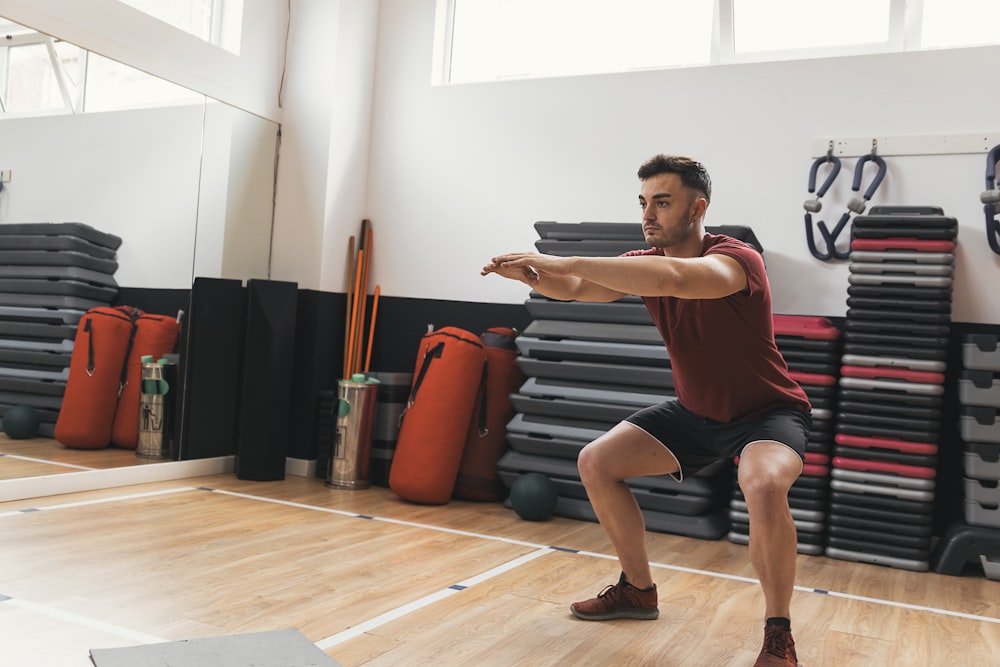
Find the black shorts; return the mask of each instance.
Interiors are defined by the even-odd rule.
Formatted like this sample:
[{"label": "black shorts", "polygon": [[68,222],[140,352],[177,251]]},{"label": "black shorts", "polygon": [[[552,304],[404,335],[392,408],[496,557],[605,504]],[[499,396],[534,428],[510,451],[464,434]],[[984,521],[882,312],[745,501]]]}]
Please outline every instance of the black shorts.
[{"label": "black shorts", "polygon": [[700,417],[685,408],[675,399],[637,411],[625,420],[644,430],[666,447],[676,457],[681,469],[675,477],[679,480],[696,473],[719,460],[738,456],[746,445],[756,441],[767,440],[779,442],[791,448],[804,460],[809,431],[811,427],[811,414],[794,407],[781,407],[761,415],[726,423]]}]

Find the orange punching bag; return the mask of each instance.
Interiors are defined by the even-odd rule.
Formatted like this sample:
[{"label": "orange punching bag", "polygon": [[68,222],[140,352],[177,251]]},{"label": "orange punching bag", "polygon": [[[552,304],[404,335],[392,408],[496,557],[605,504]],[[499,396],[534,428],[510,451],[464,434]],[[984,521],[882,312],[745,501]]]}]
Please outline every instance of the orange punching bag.
[{"label": "orange punching bag", "polygon": [[68,448],[97,449],[109,446],[111,442],[111,431],[119,394],[124,381],[125,364],[134,328],[133,318],[135,314],[129,307],[99,307],[88,310],[79,321],[70,362],[70,370],[54,432],[55,439]]},{"label": "orange punching bag", "polygon": [[179,333],[180,325],[175,317],[143,313],[141,311],[135,323],[135,331],[133,343],[126,364],[125,383],[114,416],[110,442],[116,446],[129,449],[136,449],[138,441],[142,357],[147,355],[158,359],[172,351]]},{"label": "orange punching bag", "polygon": [[485,365],[485,353],[483,343],[477,335],[456,327],[444,327],[421,337],[410,394],[403,414],[389,476],[389,488],[403,500],[426,504],[447,504],[452,496],[473,411]]},{"label": "orange punching bag", "polygon": [[510,328],[492,327],[480,336],[485,348],[487,364],[486,382],[482,388],[468,432],[453,496],[460,499],[480,501],[498,501],[506,498],[507,490],[498,475],[497,464],[508,448],[505,425],[516,415],[509,396],[520,388],[526,379],[517,364],[516,331]]}]

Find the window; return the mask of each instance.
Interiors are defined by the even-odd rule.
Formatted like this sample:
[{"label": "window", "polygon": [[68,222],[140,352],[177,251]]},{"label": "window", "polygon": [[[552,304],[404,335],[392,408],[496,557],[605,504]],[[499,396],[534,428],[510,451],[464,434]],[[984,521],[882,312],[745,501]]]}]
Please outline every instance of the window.
[{"label": "window", "polygon": [[198,103],[204,100],[204,96],[122,64],[10,22],[0,25],[0,34],[6,38],[0,42],[0,113],[15,115],[33,115],[90,112]]},{"label": "window", "polygon": [[886,43],[889,37],[889,0],[839,0],[835,2],[817,2],[810,0],[733,0],[733,49],[735,53],[746,53]]},{"label": "window", "polygon": [[921,24],[921,47],[929,49],[971,46],[997,43],[1000,30],[1000,4],[994,0],[923,0],[923,14]]},{"label": "window", "polygon": [[3,28],[4,41],[0,45],[0,111],[13,114],[72,112],[81,108],[85,65],[85,54],[83,50],[14,24],[6,24]]},{"label": "window", "polygon": [[1000,43],[1000,4],[995,0],[732,0],[458,0],[438,0],[438,13],[434,76],[435,84],[604,73],[646,69],[880,53],[923,48],[949,48]]},{"label": "window", "polygon": [[649,68],[707,64],[710,58],[713,0],[617,0],[613,3],[602,0],[454,0],[449,79],[451,83],[624,71]]},{"label": "window", "polygon": [[239,55],[243,7],[243,0],[118,0],[121,2],[186,32]]}]

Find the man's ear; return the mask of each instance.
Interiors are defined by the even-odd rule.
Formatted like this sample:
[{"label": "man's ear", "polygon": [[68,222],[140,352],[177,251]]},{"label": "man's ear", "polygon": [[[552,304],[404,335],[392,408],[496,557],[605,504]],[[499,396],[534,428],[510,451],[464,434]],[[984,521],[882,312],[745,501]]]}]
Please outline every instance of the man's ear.
[{"label": "man's ear", "polygon": [[695,220],[703,218],[705,214],[707,209],[708,203],[707,199],[703,197],[698,197],[693,204],[693,211],[695,215]]}]

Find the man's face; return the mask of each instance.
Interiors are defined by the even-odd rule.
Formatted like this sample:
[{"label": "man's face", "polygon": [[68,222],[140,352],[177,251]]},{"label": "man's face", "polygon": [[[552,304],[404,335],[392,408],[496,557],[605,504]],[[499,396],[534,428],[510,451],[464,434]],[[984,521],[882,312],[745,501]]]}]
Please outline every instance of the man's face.
[{"label": "man's face", "polygon": [[642,182],[639,198],[642,215],[643,232],[646,243],[652,247],[667,248],[682,243],[697,231],[697,224],[703,208],[694,204],[704,199],[698,199],[691,190],[684,186],[679,175],[672,173],[654,175]]}]

